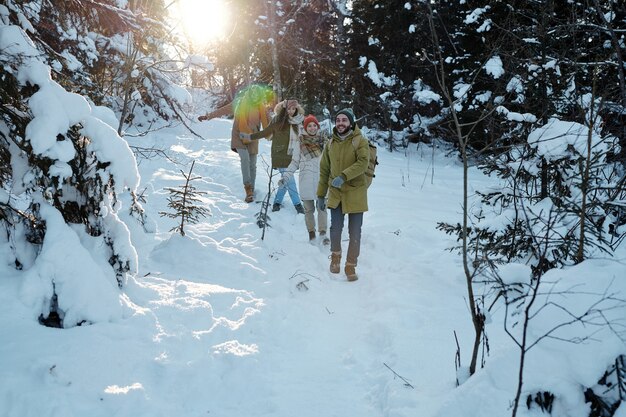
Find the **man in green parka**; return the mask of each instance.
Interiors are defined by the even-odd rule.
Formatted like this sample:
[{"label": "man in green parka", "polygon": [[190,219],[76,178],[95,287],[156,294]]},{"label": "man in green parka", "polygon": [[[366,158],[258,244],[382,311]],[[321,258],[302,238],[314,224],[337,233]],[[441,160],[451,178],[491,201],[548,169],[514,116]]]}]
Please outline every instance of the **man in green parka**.
[{"label": "man in green parka", "polygon": [[341,239],[344,223],[345,214],[348,214],[348,224],[349,242],[346,261],[344,270],[349,281],[354,281],[358,279],[355,269],[360,251],[361,230],[363,219],[363,213],[368,210],[367,199],[367,186],[365,172],[369,162],[369,148],[368,141],[363,137],[359,128],[356,124],[353,110],[348,108],[341,110],[337,113],[332,137],[325,147],[320,162],[320,176],[317,192],[319,208],[326,206],[330,209],[331,215],[330,237],[331,243],[331,254],[330,273],[339,273],[342,253],[341,246]]}]

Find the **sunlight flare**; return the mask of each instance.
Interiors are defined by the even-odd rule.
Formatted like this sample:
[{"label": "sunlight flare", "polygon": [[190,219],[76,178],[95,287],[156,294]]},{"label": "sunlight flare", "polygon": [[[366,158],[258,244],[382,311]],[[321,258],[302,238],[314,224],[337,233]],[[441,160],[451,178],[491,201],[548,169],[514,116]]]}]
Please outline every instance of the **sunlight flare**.
[{"label": "sunlight flare", "polygon": [[226,36],[226,32],[231,19],[230,12],[223,0],[179,0],[178,5],[178,10],[184,31],[193,43],[197,45],[204,45],[218,40]]}]

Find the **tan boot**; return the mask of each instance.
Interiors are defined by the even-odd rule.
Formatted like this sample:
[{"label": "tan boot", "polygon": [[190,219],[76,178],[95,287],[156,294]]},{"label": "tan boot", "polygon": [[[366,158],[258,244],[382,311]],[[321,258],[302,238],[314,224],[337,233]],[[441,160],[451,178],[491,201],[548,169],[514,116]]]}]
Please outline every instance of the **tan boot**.
[{"label": "tan boot", "polygon": [[254,200],[254,190],[253,186],[249,184],[245,184],[244,187],[246,193],[245,202],[250,203]]},{"label": "tan boot", "polygon": [[357,275],[355,270],[356,264],[350,263],[346,263],[345,266],[344,271],[347,277],[348,282],[349,281],[354,281],[358,280],[358,275]]},{"label": "tan boot", "polygon": [[331,259],[330,268],[329,268],[331,273],[336,274],[340,272],[341,252],[331,252]]}]

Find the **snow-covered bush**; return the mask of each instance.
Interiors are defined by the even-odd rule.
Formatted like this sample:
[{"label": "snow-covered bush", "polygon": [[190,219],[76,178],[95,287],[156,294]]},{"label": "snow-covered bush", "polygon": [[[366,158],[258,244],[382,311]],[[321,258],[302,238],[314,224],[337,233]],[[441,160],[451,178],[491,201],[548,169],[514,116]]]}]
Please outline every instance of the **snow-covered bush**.
[{"label": "snow-covered bush", "polygon": [[607,155],[615,151],[617,144],[613,136],[602,136],[595,130],[579,123],[551,119],[546,124],[535,129],[529,134],[527,143],[511,148],[510,152],[498,156],[489,164],[488,171],[498,173],[504,184],[496,189],[479,191],[482,202],[473,209],[476,220],[470,247],[475,248],[474,256],[479,260],[500,263],[515,260],[528,260],[536,267],[547,269],[580,262],[601,251],[610,252],[617,241],[616,234],[625,232],[613,223],[609,213],[619,187],[621,165],[607,162]]},{"label": "snow-covered bush", "polygon": [[136,189],[139,179],[135,158],[124,140],[118,136],[115,129],[97,116],[103,113],[81,95],[69,92],[53,79],[43,51],[36,46],[22,27],[12,24],[7,11],[2,10],[0,26],[0,75],[3,87],[3,105],[0,109],[0,154],[4,163],[0,178],[0,222],[5,233],[0,240],[0,245],[11,249],[2,261],[24,270],[23,301],[31,307],[35,318],[46,319],[52,312],[58,316],[63,327],[120,318],[122,309],[119,290],[128,274],[137,271],[137,257],[126,226],[118,217],[120,206],[118,194]]}]

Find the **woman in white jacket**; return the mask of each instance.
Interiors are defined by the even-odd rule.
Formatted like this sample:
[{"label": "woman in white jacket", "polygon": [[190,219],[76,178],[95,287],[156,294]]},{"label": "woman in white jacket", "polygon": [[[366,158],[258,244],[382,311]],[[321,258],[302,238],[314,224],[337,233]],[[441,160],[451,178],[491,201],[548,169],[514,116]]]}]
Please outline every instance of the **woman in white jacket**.
[{"label": "woman in white jacket", "polygon": [[[294,174],[296,170],[299,170],[299,181],[300,197],[304,206],[305,218],[305,222],[309,235],[309,240],[312,241],[316,239],[316,229],[315,214],[316,208],[315,204],[317,197],[316,193],[319,180],[320,170],[319,166],[323,148],[327,138],[322,134],[318,120],[312,115],[308,115],[303,122],[304,131],[299,138],[299,146],[293,146],[292,160],[278,183],[279,187],[284,187],[287,182]],[[317,206],[317,223],[319,234],[324,245],[328,245],[330,242],[326,236],[327,226],[327,212],[325,208],[322,210]]]}]

